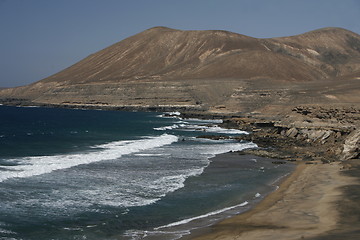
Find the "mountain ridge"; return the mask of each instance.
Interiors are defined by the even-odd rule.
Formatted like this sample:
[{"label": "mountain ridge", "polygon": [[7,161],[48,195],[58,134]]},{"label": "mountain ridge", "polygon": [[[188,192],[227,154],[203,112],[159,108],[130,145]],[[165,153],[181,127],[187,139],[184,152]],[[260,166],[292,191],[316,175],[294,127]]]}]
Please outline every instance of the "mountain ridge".
[{"label": "mountain ridge", "polygon": [[292,88],[301,83],[314,82],[343,81],[343,77],[348,76],[352,79],[356,79],[360,70],[360,35],[342,28],[324,28],[293,36],[276,38],[255,38],[240,34],[221,30],[180,30],[163,27],[154,27],[129,37],[89,56],[69,67],[51,76],[27,86],[0,91],[0,98],[18,98],[27,99],[34,103],[57,104],[83,104],[102,103],[106,105],[120,106],[129,105],[139,106],[143,105],[150,106],[168,105],[179,106],[193,106],[206,109],[219,107],[230,108],[235,111],[237,105],[241,108],[239,89],[246,89],[250,86],[257,86],[259,82],[266,84],[284,84]]},{"label": "mountain ridge", "polygon": [[[297,44],[298,40],[292,41],[288,40],[298,38],[305,38],[309,41],[305,36],[327,32],[341,31],[347,34],[355,34],[344,29],[332,28],[321,29],[295,36],[270,39],[258,39],[235,33],[219,30],[196,30],[186,31],[173,29],[162,27],[154,27],[112,45],[88,57],[68,68],[75,71],[70,71],[71,79],[80,82],[103,81],[114,79],[128,79],[148,76],[157,78],[161,77],[168,78],[202,78],[205,71],[213,67],[212,62],[216,61],[225,62],[220,57],[225,55],[232,56],[237,55],[236,58],[240,65],[235,67],[245,67],[238,60],[244,59],[252,61],[260,61],[259,67],[263,62],[254,55],[255,59],[248,56],[238,56],[245,51],[259,51],[266,54],[266,49],[272,53],[280,53],[273,58],[286,58],[286,60],[294,61],[299,52],[295,53],[291,45]],[[225,69],[221,72],[216,72],[212,71],[212,76],[217,77],[242,77],[242,72],[235,71],[232,69]],[[76,80],[77,71],[73,69],[80,63],[84,63],[78,67],[85,67],[92,68],[91,74],[81,76],[86,79]],[[309,66],[312,76],[303,76],[301,73],[294,79],[299,80],[312,80],[324,76]],[[343,47],[339,47],[337,43],[335,53],[329,52],[329,57],[340,54],[344,58]],[[310,53],[299,55],[302,56],[311,57],[310,54],[319,54],[317,49],[310,49]],[[257,76],[252,72],[246,71],[244,74],[245,78]],[[55,76],[61,75],[63,71],[60,72],[43,80],[55,80]],[[273,77],[276,78],[286,78],[286,73]],[[67,75],[60,76],[58,81],[62,81]],[[261,70],[260,72],[265,71],[264,75],[269,74],[269,71]],[[331,59],[324,63],[326,64],[331,63]],[[332,38],[326,37],[327,42]],[[272,64],[269,60],[266,64]],[[333,68],[333,66],[327,66],[327,68]],[[295,62],[302,65],[302,62]],[[326,44],[322,44],[326,49]],[[359,42],[356,42],[358,48]],[[83,66],[87,64],[91,66]],[[318,42],[319,38],[315,40]]]}]

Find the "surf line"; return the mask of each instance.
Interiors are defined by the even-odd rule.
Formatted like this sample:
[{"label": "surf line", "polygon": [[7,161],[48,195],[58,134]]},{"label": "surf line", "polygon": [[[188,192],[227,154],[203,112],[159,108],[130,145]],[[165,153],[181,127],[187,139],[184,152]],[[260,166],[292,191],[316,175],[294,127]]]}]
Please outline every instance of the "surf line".
[{"label": "surf line", "polygon": [[222,209],[215,211],[202,215],[187,219],[186,219],[166,225],[155,228],[154,229],[154,230],[158,230],[171,227],[177,226],[188,223],[192,221],[204,218],[211,216],[216,215],[229,210],[239,207],[243,207],[249,204],[249,203],[250,202],[246,201],[240,204]]},{"label": "surf line", "polygon": [[17,164],[13,166],[4,166],[5,171],[2,171],[0,177],[0,182],[13,178],[25,178],[50,173],[57,170],[66,169],[80,165],[109,160],[117,159],[124,155],[130,154],[171,144],[178,141],[178,137],[170,134],[164,134],[154,137],[147,137],[139,140],[123,141],[117,141],[91,147],[99,151],[93,151],[82,153],[64,155],[46,156],[25,157],[18,159],[9,159],[9,161],[13,161]]}]

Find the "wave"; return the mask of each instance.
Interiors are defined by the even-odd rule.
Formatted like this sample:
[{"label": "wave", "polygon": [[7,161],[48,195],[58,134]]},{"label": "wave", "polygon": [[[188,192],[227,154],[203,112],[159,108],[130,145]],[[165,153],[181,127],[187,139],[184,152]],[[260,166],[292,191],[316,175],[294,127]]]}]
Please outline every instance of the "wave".
[{"label": "wave", "polygon": [[248,132],[236,129],[230,129],[222,128],[216,125],[212,126],[197,125],[185,124],[174,124],[170,126],[159,127],[153,128],[154,130],[161,131],[171,130],[176,129],[186,131],[200,131],[212,133],[229,134],[249,134]]},{"label": "wave", "polygon": [[216,125],[212,126],[194,125],[188,125],[187,124],[186,129],[193,131],[193,130],[206,132],[213,133],[230,134],[248,134],[248,132],[236,129],[228,129],[220,127]]},{"label": "wave", "polygon": [[[247,201],[245,201],[239,204],[214,211],[209,213],[194,217],[171,223],[166,225],[155,228],[154,229],[154,230],[158,230],[166,228],[173,227],[181,225],[186,224],[195,220],[201,219],[219,214],[236,208],[247,206],[250,203]],[[261,197],[261,195],[260,193],[256,193],[254,197],[257,198]]]},{"label": "wave", "polygon": [[9,159],[19,165],[13,166],[6,166],[4,167],[7,171],[2,172],[0,176],[0,182],[13,178],[23,178],[45,174],[58,170],[65,169],[80,165],[107,160],[113,160],[127,154],[134,153],[144,150],[155,148],[171,144],[174,142],[178,141],[178,137],[173,135],[165,134],[155,137],[148,137],[140,140],[124,141],[117,141],[99,145],[93,146],[95,150],[82,153],[70,154],[64,155],[46,156],[26,157],[18,159]]},{"label": "wave", "polygon": [[158,227],[153,230],[157,230],[165,228],[172,227],[185,224],[190,222],[196,220],[219,214],[229,210],[235,209],[233,208],[243,207],[249,204],[249,203],[250,202],[246,201],[242,203],[237,205],[225,208],[218,210],[202,215],[191,218],[185,219],[177,222],[171,223],[167,225]]},{"label": "wave", "polygon": [[133,155],[136,155],[134,156],[146,157],[161,156],[168,156],[171,154],[159,153],[138,153]]},{"label": "wave", "polygon": [[180,118],[178,117],[182,114],[179,112],[165,112],[162,114],[157,116],[157,117],[166,118]]},{"label": "wave", "polygon": [[180,112],[176,111],[174,112],[166,112],[165,114],[172,116],[179,116],[182,114]]},{"label": "wave", "polygon": [[170,231],[157,231],[139,230],[128,230],[122,235],[128,239],[134,240],[137,239],[148,239],[149,236],[149,239],[172,239],[174,240],[179,239],[184,236],[187,235],[191,234],[190,230]]},{"label": "wave", "polygon": [[162,193],[165,193],[160,196],[163,197],[168,193],[173,192],[185,186],[184,184],[186,179],[192,176],[197,176],[202,174],[204,170],[204,168],[197,168],[195,169],[184,170],[182,174],[173,175],[167,176],[162,177],[156,180],[151,187],[151,190],[158,193],[164,192]]},{"label": "wave", "polygon": [[177,125],[179,124],[174,124],[170,126],[159,127],[155,128],[152,129],[159,131],[163,131],[175,129],[182,127],[186,127],[185,126],[184,124]]},{"label": "wave", "polygon": [[186,120],[194,122],[209,123],[215,123],[219,124],[224,122],[223,121],[222,119],[202,119],[190,118],[186,118]]},{"label": "wave", "polygon": [[212,155],[211,157],[213,157],[218,154],[221,154],[226,153],[232,151],[241,151],[245,149],[258,147],[257,144],[250,142],[246,142],[248,143],[233,143],[225,144],[221,145],[220,143],[217,147],[210,148],[208,151],[208,153]]},{"label": "wave", "polygon": [[207,132],[217,133],[230,134],[249,134],[248,132],[236,129],[227,129],[216,126],[212,127],[205,128],[206,133]]}]

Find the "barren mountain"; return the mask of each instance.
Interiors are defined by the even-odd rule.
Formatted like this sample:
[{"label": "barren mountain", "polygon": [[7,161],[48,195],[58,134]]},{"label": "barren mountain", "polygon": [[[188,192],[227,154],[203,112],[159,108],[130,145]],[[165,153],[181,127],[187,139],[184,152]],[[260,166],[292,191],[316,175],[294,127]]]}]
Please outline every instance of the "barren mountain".
[{"label": "barren mountain", "polygon": [[[354,89],[359,89],[360,57],[360,35],[343,29],[335,28],[326,28],[290,37],[259,39],[224,31],[184,31],[160,27],[155,27],[128,38],[111,46],[91,55],[70,67],[38,82],[19,88],[0,90],[0,97],[4,102],[15,101],[26,101],[36,104],[82,105],[98,107],[113,106],[186,107],[217,111],[258,111],[270,104],[277,105],[293,101],[306,103],[313,101],[341,103],[342,102],[357,102],[359,97],[352,96]],[[299,98],[298,91],[304,92]],[[310,89],[311,94],[305,94]],[[333,94],[323,93],[327,91]]]}]

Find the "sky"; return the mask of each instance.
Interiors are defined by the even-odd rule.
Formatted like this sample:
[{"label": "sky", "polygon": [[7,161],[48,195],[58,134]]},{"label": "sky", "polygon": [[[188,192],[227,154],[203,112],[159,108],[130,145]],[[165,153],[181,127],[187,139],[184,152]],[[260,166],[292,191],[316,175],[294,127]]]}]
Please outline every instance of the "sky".
[{"label": "sky", "polygon": [[341,27],[360,34],[360,0],[0,0],[0,87],[12,87],[26,85],[42,79],[58,72],[79,61],[87,56],[124,39],[152,27],[161,26],[184,30],[225,30],[259,38],[290,36],[325,27]]}]

